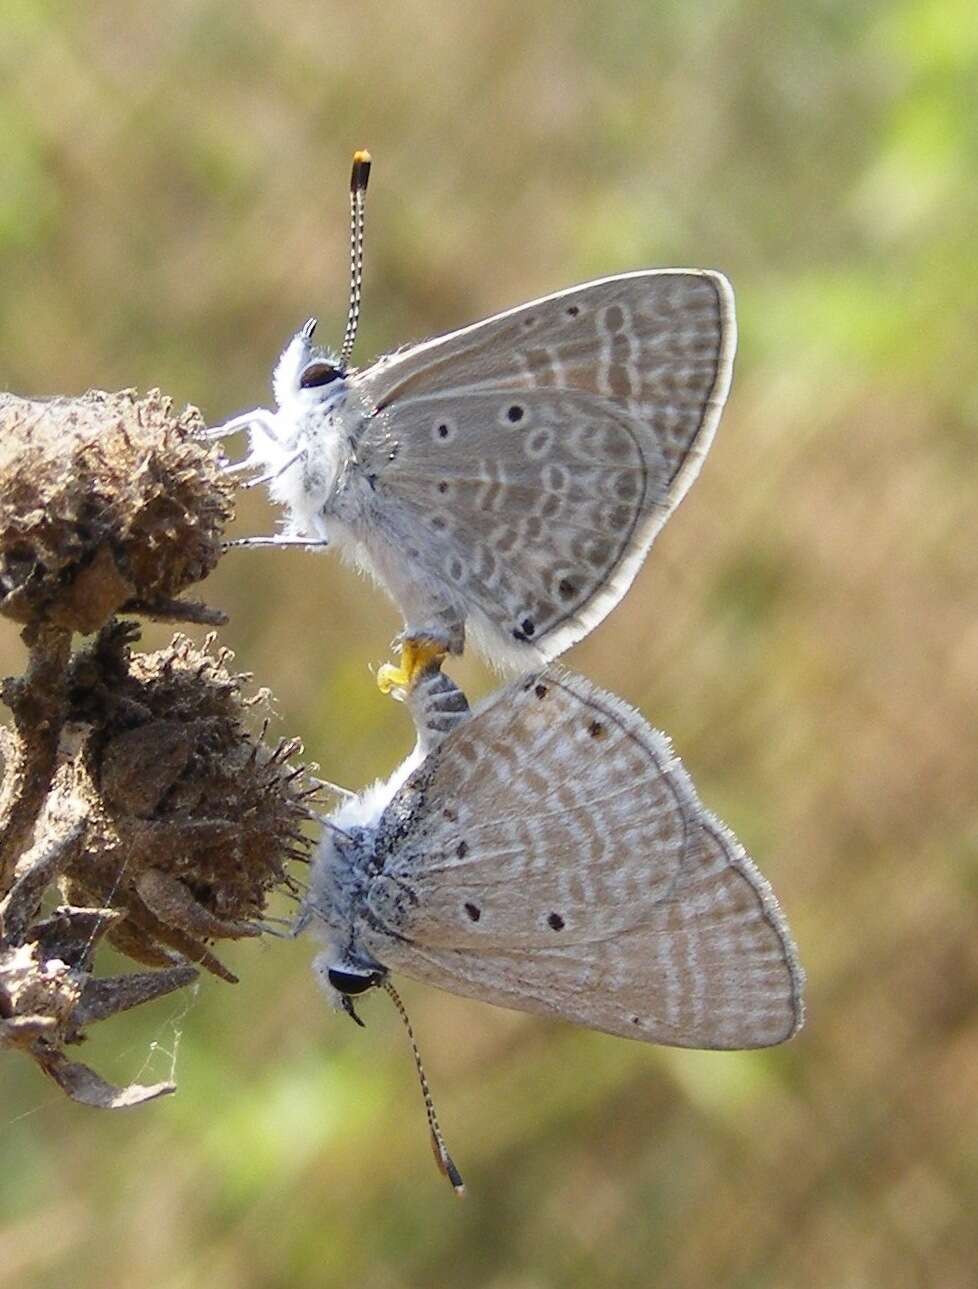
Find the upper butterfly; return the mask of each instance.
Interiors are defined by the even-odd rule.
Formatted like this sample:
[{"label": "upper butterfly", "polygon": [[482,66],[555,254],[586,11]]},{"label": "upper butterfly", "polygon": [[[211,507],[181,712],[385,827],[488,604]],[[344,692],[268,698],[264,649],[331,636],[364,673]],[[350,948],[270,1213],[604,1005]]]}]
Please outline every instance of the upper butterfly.
[{"label": "upper butterfly", "polygon": [[585,283],[379,359],[363,371],[348,367],[360,305],[364,200],[370,157],[357,153],[352,176],[352,288],[346,336],[339,355],[313,347],[314,318],[287,345],[273,374],[277,412],[256,408],[213,432],[250,431],[250,452],[237,469],[256,469],[287,516],[283,533],[239,544],[334,544],[387,588],[404,616],[402,669],[382,668],[381,687],[408,684],[417,670],[444,652],[461,653],[467,633],[495,665],[522,668],[547,662],[588,634],[625,594],[656,535],[697,474],[710,445],[729,389],[736,339],[733,295],[728,281],[718,272],[678,269],[638,271]]}]

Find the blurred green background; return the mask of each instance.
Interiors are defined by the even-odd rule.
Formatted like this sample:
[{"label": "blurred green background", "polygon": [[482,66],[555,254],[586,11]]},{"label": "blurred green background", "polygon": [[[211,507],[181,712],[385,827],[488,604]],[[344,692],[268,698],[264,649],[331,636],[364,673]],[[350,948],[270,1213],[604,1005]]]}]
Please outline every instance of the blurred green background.
[{"label": "blurred green background", "polygon": [[[978,420],[978,10],[971,0],[572,3],[568,0],[327,4],[312,0],[170,0],[169,4],[8,0],[0,8],[0,386],[23,394],[159,386],[215,422],[268,399],[270,369],[284,341],[311,311],[337,340],[346,314],[347,170],[355,146],[373,151],[361,359],[594,275],[659,264],[718,266],[735,282],[742,338],[732,398],[707,466],[619,610],[568,660],[669,730],[703,794],[757,857],[788,911],[809,975],[809,1024],[790,1046],[767,1053],[724,1055],[655,1050],[404,985],[447,1135],[471,1192],[461,1205],[432,1169],[410,1055],[392,1008],[379,997],[364,1004],[365,1032],[327,1011],[309,974],[310,943],[245,945],[228,955],[243,979],[236,988],[216,981],[96,1028],[84,1058],[119,1081],[177,1076],[176,1097],[116,1116],[71,1105],[24,1060],[0,1063],[0,1286],[58,1287],[447,1286],[957,1287],[974,1285],[978,1258],[978,656],[975,427]],[[353,787],[389,771],[412,741],[405,712],[377,694],[370,673],[399,623],[391,606],[330,556],[270,551],[229,555],[205,588],[233,616],[221,638],[278,698],[278,733],[300,735],[326,775]],[[274,518],[258,498],[241,507],[237,532],[269,531]],[[11,623],[0,629],[0,666],[19,670],[23,650]],[[454,670],[474,695],[493,680],[469,660]]]}]

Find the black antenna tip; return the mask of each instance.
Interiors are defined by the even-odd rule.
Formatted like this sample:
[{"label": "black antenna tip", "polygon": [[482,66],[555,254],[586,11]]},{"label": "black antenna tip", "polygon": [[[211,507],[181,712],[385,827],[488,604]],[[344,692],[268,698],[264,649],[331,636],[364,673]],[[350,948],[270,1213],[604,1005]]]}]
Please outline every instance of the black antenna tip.
[{"label": "black antenna tip", "polygon": [[438,1169],[449,1181],[457,1195],[464,1198],[465,1190],[464,1181],[459,1171],[441,1139],[440,1134],[436,1134],[434,1127],[429,1124],[431,1135],[431,1142],[432,1152]]},{"label": "black antenna tip", "polygon": [[460,1197],[464,1197],[465,1193],[465,1187],[462,1177],[450,1156],[446,1155],[445,1164],[445,1172],[456,1194]]},{"label": "black antenna tip", "polygon": [[370,154],[365,150],[359,150],[354,153],[350,185],[351,193],[365,192],[368,184],[372,160]]}]

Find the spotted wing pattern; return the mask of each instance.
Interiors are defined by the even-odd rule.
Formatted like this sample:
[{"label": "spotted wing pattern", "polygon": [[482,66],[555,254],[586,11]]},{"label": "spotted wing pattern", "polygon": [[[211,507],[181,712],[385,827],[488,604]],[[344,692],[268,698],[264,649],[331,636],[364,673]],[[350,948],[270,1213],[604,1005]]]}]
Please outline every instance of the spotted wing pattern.
[{"label": "spotted wing pattern", "polygon": [[370,888],[366,946],[387,967],[450,990],[511,1008],[547,1014],[626,1037],[687,1047],[738,1048],[771,1045],[789,1037],[801,1023],[802,975],[786,923],[768,885],[731,833],[701,806],[690,781],[666,739],[634,711],[581,678],[553,668],[504,688],[467,722],[450,733],[401,789],[382,816],[379,855],[384,867]]},{"label": "spotted wing pattern", "polygon": [[532,646],[541,661],[556,656],[595,626],[625,593],[655,536],[696,475],[709,446],[729,388],[735,341],[733,296],[721,275],[687,269],[629,274],[575,287],[382,360],[357,379],[367,406],[376,412],[356,451],[384,505],[399,511],[393,528],[418,534],[418,556],[446,586],[446,596],[468,606],[476,634]]}]

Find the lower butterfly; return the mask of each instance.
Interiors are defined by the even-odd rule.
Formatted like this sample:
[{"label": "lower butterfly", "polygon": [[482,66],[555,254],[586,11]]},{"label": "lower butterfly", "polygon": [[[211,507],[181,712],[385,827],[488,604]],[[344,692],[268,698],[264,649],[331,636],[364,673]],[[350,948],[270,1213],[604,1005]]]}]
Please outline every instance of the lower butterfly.
[{"label": "lower butterfly", "polygon": [[402,666],[383,668],[378,678],[384,688],[406,684],[433,659],[462,650],[469,636],[497,666],[523,668],[548,663],[594,628],[625,595],[654,538],[692,483],[712,441],[729,389],[737,337],[731,286],[720,273],[691,269],[646,270],[604,278],[544,297],[449,334],[402,349],[359,371],[349,365],[360,310],[364,200],[370,160],[357,153],[352,175],[352,288],[346,336],[339,354],[313,346],[314,318],[301,329],[280,357],[273,380],[277,410],[252,409],[211,433],[217,437],[248,430],[250,450],[238,467],[285,509],[284,532],[235,544],[333,545],[387,589],[403,615]]},{"label": "lower butterfly", "polygon": [[[309,893],[298,923],[314,923],[327,946],[313,964],[330,999],[357,1020],[352,999],[376,986],[387,988],[391,971],[485,1002],[557,1018],[620,1036],[679,1047],[729,1049],[765,1047],[787,1041],[802,1024],[803,975],[790,932],[769,885],[731,832],[704,808],[667,738],[619,699],[557,666],[535,672],[500,690],[472,713],[455,684],[432,665],[420,674],[406,694],[418,731],[417,748],[388,781],[344,803],[327,822],[313,862]],[[441,1139],[422,1074],[437,1156],[451,1179],[457,1174]]]}]

